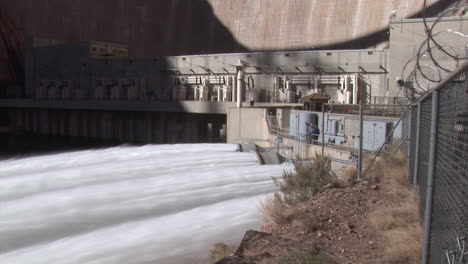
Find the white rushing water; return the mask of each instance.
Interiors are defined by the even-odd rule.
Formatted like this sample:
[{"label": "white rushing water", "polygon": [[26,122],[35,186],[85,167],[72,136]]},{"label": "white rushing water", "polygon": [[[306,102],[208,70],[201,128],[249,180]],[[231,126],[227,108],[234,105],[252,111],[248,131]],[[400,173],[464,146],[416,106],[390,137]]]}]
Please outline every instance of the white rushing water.
[{"label": "white rushing water", "polygon": [[254,154],[235,152],[235,145],[210,144],[194,144],[190,145],[169,145],[134,147],[118,147],[101,150],[91,150],[12,160],[0,161],[0,264],[71,264],[152,263],[171,264],[206,263],[210,247],[215,242],[238,243],[247,229],[260,227],[259,201],[276,189],[270,177],[280,177],[286,165],[258,165]]}]

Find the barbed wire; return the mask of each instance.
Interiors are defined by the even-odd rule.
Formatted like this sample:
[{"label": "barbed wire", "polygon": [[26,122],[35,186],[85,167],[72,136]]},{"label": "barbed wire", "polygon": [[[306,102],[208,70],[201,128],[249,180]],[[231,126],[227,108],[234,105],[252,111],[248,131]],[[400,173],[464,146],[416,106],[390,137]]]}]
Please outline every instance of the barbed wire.
[{"label": "barbed wire", "polygon": [[[440,13],[430,26],[427,20],[426,13],[427,0],[424,0],[423,21],[426,37],[419,47],[416,55],[409,60],[404,66],[401,73],[403,84],[401,85],[404,96],[410,100],[414,100],[428,93],[434,84],[440,82],[449,73],[453,71],[459,66],[461,61],[468,59],[468,54],[466,50],[468,47],[468,34],[454,30],[450,28],[446,28],[435,32],[436,27],[442,20],[445,16],[468,9],[468,5],[454,6]],[[466,41],[454,41],[449,44],[443,42],[450,39],[447,34],[453,38],[461,39]],[[454,43],[463,43],[463,47],[458,46],[454,47]],[[465,51],[465,54],[460,54],[460,51]]]}]

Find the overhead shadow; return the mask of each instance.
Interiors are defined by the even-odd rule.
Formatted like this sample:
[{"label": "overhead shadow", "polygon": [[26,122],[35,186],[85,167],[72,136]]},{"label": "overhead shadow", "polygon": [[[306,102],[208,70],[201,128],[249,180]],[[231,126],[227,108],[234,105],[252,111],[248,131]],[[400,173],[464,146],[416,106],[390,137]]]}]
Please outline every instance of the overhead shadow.
[{"label": "overhead shadow", "polygon": [[[0,8],[12,14],[17,14],[19,26],[24,29],[24,37],[58,40],[66,44],[58,51],[52,54],[50,49],[37,49],[33,55],[34,73],[46,72],[44,79],[66,79],[77,78],[65,72],[80,72],[80,75],[93,76],[100,72],[109,77],[118,79],[129,78],[136,75],[145,75],[147,81],[151,84],[145,96],[147,100],[164,103],[171,103],[171,111],[179,112],[185,110],[182,105],[171,99],[170,83],[173,72],[169,70],[169,64],[165,56],[238,52],[244,52],[248,50],[241,45],[215,15],[209,2],[205,0],[181,0],[163,1],[141,0],[105,0],[101,1],[85,0],[72,1],[50,0],[29,1],[25,0],[12,1],[0,0]],[[200,121],[199,140],[181,136],[186,128],[180,124],[191,118],[176,113],[165,116],[156,114],[152,122],[164,122],[159,119],[172,121],[164,131],[167,136],[154,139],[154,143],[178,143],[219,142],[219,135],[205,136],[215,123],[217,130],[221,124],[226,124],[226,117],[219,115],[202,115],[194,116]],[[96,41],[129,46],[129,60],[113,59],[90,62],[83,62],[71,47],[67,50],[65,45],[85,41]],[[119,142],[124,143],[133,141],[125,138],[135,134],[135,129],[131,127],[133,118],[139,118],[140,113],[112,113],[113,129],[124,129],[119,135]],[[20,143],[14,137],[4,136],[3,141],[11,147],[11,153],[16,148],[22,152],[29,147]],[[58,144],[53,144],[55,137],[40,138],[41,143],[49,142],[46,151],[53,151]],[[34,87],[21,93],[27,98],[36,98]],[[85,83],[92,89],[93,77],[89,77]],[[70,141],[69,147],[74,148],[76,144]],[[93,95],[87,93],[87,100]],[[34,79],[42,79],[35,75]],[[25,138],[21,134],[19,138]],[[33,149],[31,141],[29,145]],[[41,144],[38,148],[43,149]]]}]

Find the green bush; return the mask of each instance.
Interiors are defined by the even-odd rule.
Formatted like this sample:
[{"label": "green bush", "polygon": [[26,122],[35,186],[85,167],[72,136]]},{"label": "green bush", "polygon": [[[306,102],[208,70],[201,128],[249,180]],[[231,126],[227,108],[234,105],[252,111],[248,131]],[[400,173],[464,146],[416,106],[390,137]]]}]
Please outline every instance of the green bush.
[{"label": "green bush", "polygon": [[275,183],[279,188],[279,192],[275,195],[275,199],[279,199],[287,205],[292,205],[309,199],[323,189],[325,185],[332,183],[333,179],[333,175],[331,171],[331,159],[327,156],[322,156],[317,153],[312,158],[312,160],[305,165],[297,163],[295,165],[295,171],[289,172],[285,171],[282,178],[275,178],[273,179]]},{"label": "green bush", "polygon": [[337,263],[333,261],[326,257],[326,256],[320,254],[318,255],[305,255],[292,257],[280,260],[278,264],[333,264]]}]

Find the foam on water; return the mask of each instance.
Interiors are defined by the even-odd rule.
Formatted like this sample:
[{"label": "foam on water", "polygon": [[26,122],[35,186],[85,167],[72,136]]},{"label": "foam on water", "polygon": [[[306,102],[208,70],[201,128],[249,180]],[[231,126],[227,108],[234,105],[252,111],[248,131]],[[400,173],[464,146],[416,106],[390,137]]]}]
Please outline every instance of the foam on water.
[{"label": "foam on water", "polygon": [[270,177],[280,177],[286,165],[259,166],[254,154],[235,152],[235,145],[209,144],[170,145],[135,147],[120,147],[60,154],[14,160],[0,161],[0,263],[25,264],[75,263],[79,264],[90,263],[203,263],[206,259],[210,246],[216,242],[238,243],[246,229],[259,227],[260,219],[258,204],[261,199],[276,189]]}]

